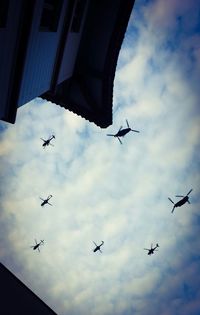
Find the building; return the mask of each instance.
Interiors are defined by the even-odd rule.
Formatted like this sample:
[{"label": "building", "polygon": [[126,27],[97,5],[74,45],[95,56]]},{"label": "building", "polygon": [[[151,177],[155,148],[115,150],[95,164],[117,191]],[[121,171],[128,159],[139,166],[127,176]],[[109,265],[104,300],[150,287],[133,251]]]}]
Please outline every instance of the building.
[{"label": "building", "polygon": [[50,308],[38,297],[29,289],[16,277],[2,264],[0,262],[0,287],[1,305],[0,307],[2,315],[11,315],[15,314],[16,315],[56,315],[56,313]]},{"label": "building", "polygon": [[79,115],[101,127],[108,127],[112,122],[112,105],[113,85],[118,56],[133,6],[135,0],[24,0],[0,0],[0,43],[1,47],[0,54],[1,65],[0,74],[0,88],[1,96],[0,119],[14,124],[16,118],[17,108],[38,96],[57,104]]}]

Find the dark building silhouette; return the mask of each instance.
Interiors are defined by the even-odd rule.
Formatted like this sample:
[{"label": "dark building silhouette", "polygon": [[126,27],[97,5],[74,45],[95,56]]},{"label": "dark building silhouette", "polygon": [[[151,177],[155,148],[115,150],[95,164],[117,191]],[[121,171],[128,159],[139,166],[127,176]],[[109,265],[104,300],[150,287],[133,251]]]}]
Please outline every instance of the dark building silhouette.
[{"label": "dark building silhouette", "polygon": [[113,84],[117,61],[123,39],[135,0],[9,0],[0,0],[0,60],[1,64],[0,73],[0,91],[1,95],[0,112],[0,119],[13,123],[15,122],[17,108],[38,96],[57,104],[79,115],[101,127],[108,127],[112,122],[112,106]]},{"label": "dark building silhouette", "polygon": [[29,289],[16,277],[2,264],[0,262],[0,295],[1,299],[0,308],[0,313],[3,315],[56,315],[56,313],[50,308],[38,297]]}]

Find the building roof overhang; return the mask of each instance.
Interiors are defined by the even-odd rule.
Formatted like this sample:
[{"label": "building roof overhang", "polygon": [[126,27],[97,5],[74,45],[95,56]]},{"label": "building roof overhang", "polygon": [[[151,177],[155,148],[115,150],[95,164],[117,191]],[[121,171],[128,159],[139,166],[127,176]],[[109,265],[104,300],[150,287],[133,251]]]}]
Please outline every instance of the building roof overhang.
[{"label": "building roof overhang", "polygon": [[100,1],[90,1],[80,44],[74,72],[72,77],[58,85],[55,90],[51,90],[43,94],[41,97],[59,105],[79,115],[101,127],[105,128],[112,124],[113,88],[114,80],[117,64],[118,57],[133,6],[135,1],[133,0],[119,0],[111,1],[104,0]]}]

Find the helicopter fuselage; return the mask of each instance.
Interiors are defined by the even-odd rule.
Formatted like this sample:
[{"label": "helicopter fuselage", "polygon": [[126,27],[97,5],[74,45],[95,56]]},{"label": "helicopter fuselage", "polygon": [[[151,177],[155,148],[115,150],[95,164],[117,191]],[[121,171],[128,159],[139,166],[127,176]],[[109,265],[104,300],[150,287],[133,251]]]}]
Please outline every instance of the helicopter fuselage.
[{"label": "helicopter fuselage", "polygon": [[43,202],[42,201],[41,206],[44,206],[46,204],[50,204],[49,201],[52,197],[52,195],[49,195],[47,199],[44,200],[45,199],[39,198],[43,200]]},{"label": "helicopter fuselage", "polygon": [[149,249],[148,254],[149,255],[155,254],[154,253],[154,251],[159,247],[158,243],[154,248]]},{"label": "helicopter fuselage", "polygon": [[43,144],[44,147],[49,145],[50,144],[50,140],[46,140]]},{"label": "helicopter fuselage", "polygon": [[36,245],[33,247],[33,250],[36,250],[40,245],[40,243]]},{"label": "helicopter fuselage", "polygon": [[40,248],[39,250],[40,245],[43,245],[44,240],[41,240],[38,244],[37,242],[35,239],[35,243],[37,243],[33,246],[30,247],[34,249],[33,250],[39,249],[38,250],[40,253]]},{"label": "helicopter fuselage", "polygon": [[[96,246],[96,248],[92,251],[95,252],[99,250],[101,253],[101,248],[100,250],[101,246],[105,243],[102,241],[102,243],[100,245]],[[96,244],[95,243],[95,245],[96,245]]]},{"label": "helicopter fuselage", "polygon": [[131,129],[129,128],[124,128],[126,129],[119,130],[115,136],[116,137],[122,137],[126,135],[127,133],[131,131]]},{"label": "helicopter fuselage", "polygon": [[178,201],[175,205],[175,207],[179,207],[183,205],[187,202],[188,202],[189,198],[190,197],[186,196],[185,197]]},{"label": "helicopter fuselage", "polygon": [[157,245],[155,248],[151,248],[148,253],[148,255],[154,254],[154,252],[157,247]]},{"label": "helicopter fuselage", "polygon": [[98,246],[92,251],[95,252],[98,250],[100,250],[100,246]]},{"label": "helicopter fuselage", "polygon": [[44,141],[43,145],[44,147],[49,145],[51,141],[51,140],[55,138],[55,136],[53,136],[47,140],[42,140]]}]

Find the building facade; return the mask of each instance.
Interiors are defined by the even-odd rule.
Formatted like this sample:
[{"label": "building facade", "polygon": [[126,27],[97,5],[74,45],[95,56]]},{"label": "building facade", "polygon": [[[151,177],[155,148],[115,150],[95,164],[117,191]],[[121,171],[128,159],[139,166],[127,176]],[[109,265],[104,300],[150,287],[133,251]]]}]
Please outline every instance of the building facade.
[{"label": "building facade", "polygon": [[56,313],[49,307],[37,296],[28,288],[16,277],[2,264],[0,262],[0,288],[1,304],[0,309],[2,315],[56,315]]},{"label": "building facade", "polygon": [[0,59],[1,63],[0,74],[0,88],[1,94],[0,119],[14,123],[16,118],[17,108],[39,96],[67,109],[102,127],[108,127],[112,122],[112,104],[113,84],[118,56],[133,6],[135,0],[15,0],[0,0]]}]

